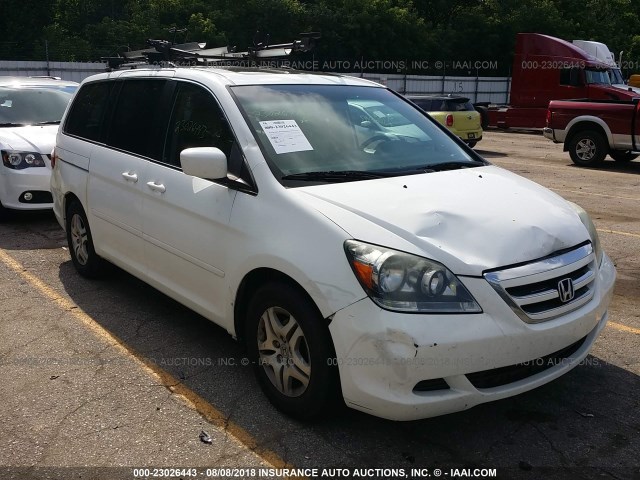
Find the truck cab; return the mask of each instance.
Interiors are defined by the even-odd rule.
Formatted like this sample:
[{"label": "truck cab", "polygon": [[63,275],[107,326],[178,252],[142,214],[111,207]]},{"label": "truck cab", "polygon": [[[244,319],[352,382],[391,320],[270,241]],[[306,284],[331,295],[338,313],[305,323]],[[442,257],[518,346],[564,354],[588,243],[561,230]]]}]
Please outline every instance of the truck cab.
[{"label": "truck cab", "polygon": [[550,36],[533,33],[519,33],[517,37],[512,73],[512,81],[509,107],[489,109],[489,125],[505,128],[515,127],[524,128],[544,128],[547,109],[550,100],[559,99],[587,98],[594,100],[628,100],[637,95],[633,92],[626,91],[612,86],[609,74],[610,66],[594,57],[572,43]]},{"label": "truck cab", "polygon": [[627,84],[625,81],[620,68],[615,59],[615,55],[609,50],[608,46],[600,42],[581,40],[574,40],[572,43],[600,61],[604,63],[609,67],[607,71],[612,86],[623,90],[632,91],[636,94],[640,94],[640,88],[635,88]]}]

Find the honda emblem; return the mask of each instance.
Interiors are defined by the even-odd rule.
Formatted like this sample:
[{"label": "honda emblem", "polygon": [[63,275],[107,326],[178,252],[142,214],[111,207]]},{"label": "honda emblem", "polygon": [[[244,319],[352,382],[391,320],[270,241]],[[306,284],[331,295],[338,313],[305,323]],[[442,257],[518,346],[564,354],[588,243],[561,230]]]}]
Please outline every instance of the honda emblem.
[{"label": "honda emblem", "polygon": [[566,278],[558,282],[558,286],[557,288],[561,302],[566,303],[572,301],[575,295],[575,292],[572,278]]}]

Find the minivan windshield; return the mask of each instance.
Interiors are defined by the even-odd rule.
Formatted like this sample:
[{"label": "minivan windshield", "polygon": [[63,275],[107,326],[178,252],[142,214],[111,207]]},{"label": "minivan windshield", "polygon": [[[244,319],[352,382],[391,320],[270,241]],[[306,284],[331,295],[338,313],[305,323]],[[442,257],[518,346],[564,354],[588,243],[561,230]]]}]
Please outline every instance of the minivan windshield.
[{"label": "minivan windshield", "polygon": [[483,161],[469,153],[454,141],[426,114],[384,88],[340,85],[268,85],[232,86],[232,91],[260,146],[274,175],[280,180],[292,180],[326,182],[350,181],[486,165]]},{"label": "minivan windshield", "polygon": [[0,86],[0,126],[10,127],[15,126],[59,123],[68,103],[77,87],[71,86]]}]

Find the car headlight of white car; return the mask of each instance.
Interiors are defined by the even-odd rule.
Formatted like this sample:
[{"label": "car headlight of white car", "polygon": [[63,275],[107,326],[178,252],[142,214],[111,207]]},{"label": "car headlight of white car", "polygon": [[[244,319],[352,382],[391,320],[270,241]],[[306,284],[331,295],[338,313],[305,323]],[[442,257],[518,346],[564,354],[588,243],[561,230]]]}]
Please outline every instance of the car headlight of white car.
[{"label": "car headlight of white car", "polygon": [[23,169],[31,167],[45,167],[45,162],[40,153],[36,152],[31,152],[8,150],[2,150],[1,152],[4,165],[9,168],[14,169]]},{"label": "car headlight of white car", "polygon": [[353,240],[347,240],[344,245],[347,256],[354,272],[360,283],[370,298],[381,307],[389,310],[401,312],[447,313],[481,313],[482,309],[461,282],[444,265],[429,259],[379,246]]},{"label": "car headlight of white car", "polygon": [[578,214],[580,219],[588,231],[596,257],[598,267],[601,265],[603,257],[603,251],[600,242],[598,233],[594,224],[588,213],[581,207],[573,202],[569,202]]}]

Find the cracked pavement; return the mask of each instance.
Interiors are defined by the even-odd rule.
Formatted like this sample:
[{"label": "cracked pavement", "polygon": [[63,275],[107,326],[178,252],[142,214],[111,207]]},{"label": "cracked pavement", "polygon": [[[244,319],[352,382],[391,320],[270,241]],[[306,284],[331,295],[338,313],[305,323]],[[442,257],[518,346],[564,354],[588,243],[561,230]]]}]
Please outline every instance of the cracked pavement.
[{"label": "cracked pavement", "polygon": [[[243,350],[224,331],[117,268],[106,280],[88,281],[78,276],[71,265],[64,236],[51,213],[27,214],[0,226],[0,254],[16,263],[0,262],[0,466],[46,467],[175,466],[341,468],[498,468],[498,478],[640,478],[640,312],[640,211],[640,160],[623,168],[611,165],[599,170],[575,168],[560,147],[535,134],[488,132],[477,148],[488,160],[540,183],[584,207],[593,216],[604,247],[617,265],[619,275],[608,325],[597,342],[588,363],[548,385],[528,393],[452,415],[408,423],[393,423],[343,408],[320,422],[305,424],[289,419],[273,409],[262,395],[249,367],[242,366]],[[199,440],[202,429],[213,438],[210,446]]]}]

